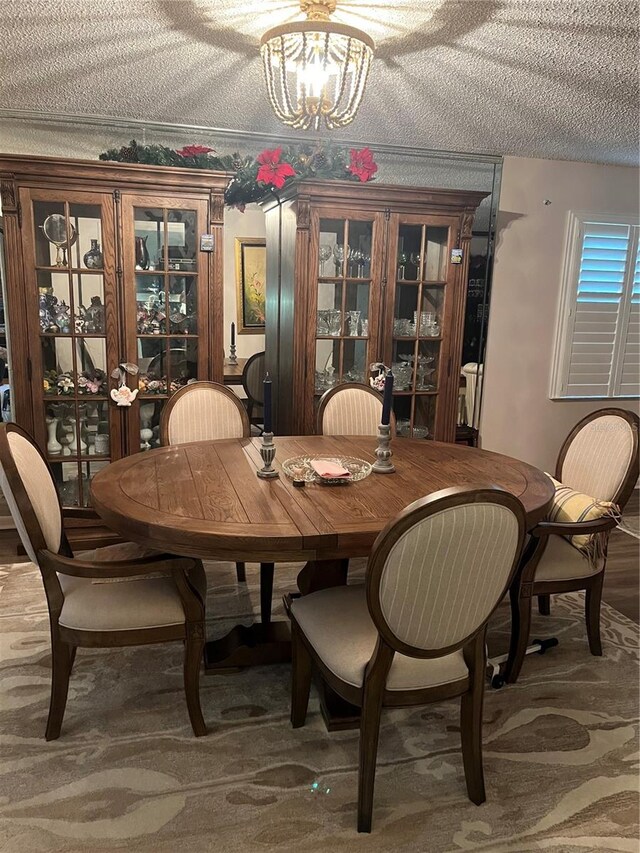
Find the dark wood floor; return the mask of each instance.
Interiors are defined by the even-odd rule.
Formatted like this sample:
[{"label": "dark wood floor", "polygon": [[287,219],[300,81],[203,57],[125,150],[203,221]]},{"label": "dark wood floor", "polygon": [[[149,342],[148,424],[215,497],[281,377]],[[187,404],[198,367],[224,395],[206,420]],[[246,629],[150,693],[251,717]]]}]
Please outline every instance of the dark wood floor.
[{"label": "dark wood floor", "polygon": [[[603,597],[606,602],[635,622],[640,624],[640,541],[630,535],[619,530],[614,530],[610,539]],[[0,531],[0,564],[14,562],[26,559],[17,555],[18,538],[15,531]],[[640,491],[635,490],[626,508],[625,515],[637,524],[637,518],[640,512]]]},{"label": "dark wood floor", "polygon": [[[614,530],[610,537],[603,595],[604,601],[637,623],[640,623],[640,541],[620,530]],[[625,509],[624,517],[634,520],[637,528],[637,518],[640,512],[640,492],[636,488]]]}]

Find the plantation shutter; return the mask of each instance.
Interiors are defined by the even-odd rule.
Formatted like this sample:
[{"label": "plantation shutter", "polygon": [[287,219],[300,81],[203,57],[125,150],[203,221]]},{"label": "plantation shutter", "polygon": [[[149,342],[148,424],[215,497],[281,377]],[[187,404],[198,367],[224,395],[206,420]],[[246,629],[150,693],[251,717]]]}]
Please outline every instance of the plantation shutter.
[{"label": "plantation shutter", "polygon": [[636,231],[636,250],[632,270],[628,313],[620,361],[621,365],[620,376],[616,393],[621,396],[634,396],[639,393],[640,379],[640,246],[638,246],[638,234]]},{"label": "plantation shutter", "polygon": [[559,333],[563,337],[560,358],[554,369],[555,395],[565,397],[589,397],[638,396],[640,373],[640,259],[638,241],[639,226],[616,221],[581,220],[575,217],[574,242],[568,249],[574,253],[565,285],[568,311]]}]

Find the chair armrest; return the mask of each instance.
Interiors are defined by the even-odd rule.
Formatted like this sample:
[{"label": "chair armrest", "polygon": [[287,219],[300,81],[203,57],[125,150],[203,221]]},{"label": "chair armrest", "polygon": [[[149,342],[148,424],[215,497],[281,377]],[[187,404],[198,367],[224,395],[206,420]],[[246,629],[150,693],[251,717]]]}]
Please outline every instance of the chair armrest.
[{"label": "chair armrest", "polygon": [[45,567],[58,573],[74,577],[93,578],[123,578],[161,572],[171,575],[177,570],[186,572],[197,564],[197,560],[186,557],[178,557],[166,554],[160,554],[148,557],[121,561],[87,561],[76,558],[70,558],[43,549],[38,554],[39,559]]},{"label": "chair armrest", "polygon": [[570,523],[540,522],[536,527],[531,530],[531,536],[539,538],[555,534],[564,536],[583,535],[594,534],[611,530],[617,526],[617,519],[609,517],[602,518],[589,521]]}]

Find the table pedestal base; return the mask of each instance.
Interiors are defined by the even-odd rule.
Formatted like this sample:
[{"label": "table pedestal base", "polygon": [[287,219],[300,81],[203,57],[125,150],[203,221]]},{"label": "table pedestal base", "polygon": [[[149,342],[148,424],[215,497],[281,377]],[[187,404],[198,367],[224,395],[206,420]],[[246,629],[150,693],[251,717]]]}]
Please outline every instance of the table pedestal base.
[{"label": "table pedestal base", "polygon": [[[291,661],[291,639],[289,623],[282,621],[270,622],[270,606],[273,577],[273,564],[261,564],[261,601],[262,621],[249,626],[237,625],[224,637],[206,642],[204,657],[206,673],[259,665],[281,663]],[[360,709],[345,701],[318,676],[315,680],[320,699],[320,709],[328,731],[334,731],[358,728],[360,720]],[[316,562],[308,562],[300,572],[297,581],[300,593],[307,594],[326,588],[347,584],[348,559]]]},{"label": "table pedestal base", "polygon": [[206,672],[265,664],[283,663],[291,660],[291,636],[288,622],[278,621],[265,624],[257,623],[247,626],[237,625],[223,638],[206,642],[204,656]]}]

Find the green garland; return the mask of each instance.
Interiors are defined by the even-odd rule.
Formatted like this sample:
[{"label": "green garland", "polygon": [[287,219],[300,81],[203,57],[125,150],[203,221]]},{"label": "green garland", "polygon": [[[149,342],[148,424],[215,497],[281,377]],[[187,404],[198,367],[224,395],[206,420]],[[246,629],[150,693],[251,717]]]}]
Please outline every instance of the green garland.
[{"label": "green garland", "polygon": [[[332,179],[362,182],[372,180],[377,169],[369,150],[345,149],[319,143],[305,145],[280,147],[262,152],[258,157],[248,156],[242,157],[238,154],[219,156],[214,150],[204,146],[192,145],[176,150],[160,145],[142,145],[132,139],[129,144],[118,149],[110,149],[99,155],[99,160],[166,166],[207,169],[234,173],[225,190],[225,205],[243,210],[246,204],[256,202],[296,181],[308,179]],[[265,168],[272,178],[265,178]]]}]

